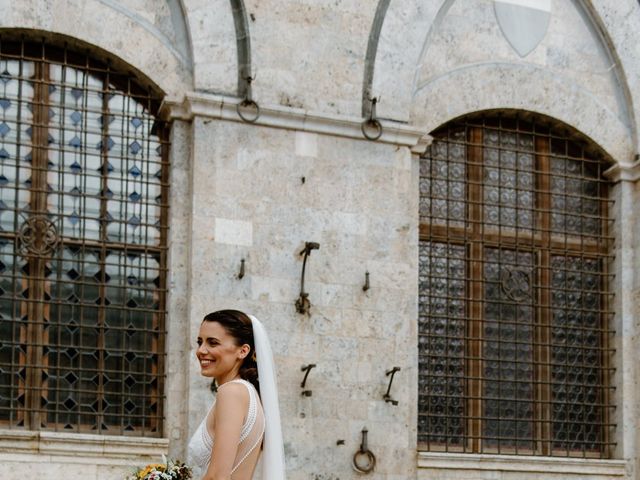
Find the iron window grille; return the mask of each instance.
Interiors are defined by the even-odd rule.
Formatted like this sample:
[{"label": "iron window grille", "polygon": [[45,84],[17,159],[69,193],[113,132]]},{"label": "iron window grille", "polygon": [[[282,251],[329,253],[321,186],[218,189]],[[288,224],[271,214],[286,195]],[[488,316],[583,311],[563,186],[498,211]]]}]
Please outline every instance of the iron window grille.
[{"label": "iron window grille", "polygon": [[148,436],[162,435],[164,366],[168,176],[168,126],[156,118],[158,95],[152,88],[144,88],[106,62],[46,42],[34,43],[0,36],[0,426],[7,428]]},{"label": "iron window grille", "polygon": [[563,128],[523,113],[488,113],[451,122],[433,133],[434,141],[420,161],[419,330],[419,370],[418,441],[421,448],[434,451],[608,458],[613,447],[612,432],[611,340],[612,295],[608,288],[612,277],[608,185],[602,174],[607,167],[603,156]]}]

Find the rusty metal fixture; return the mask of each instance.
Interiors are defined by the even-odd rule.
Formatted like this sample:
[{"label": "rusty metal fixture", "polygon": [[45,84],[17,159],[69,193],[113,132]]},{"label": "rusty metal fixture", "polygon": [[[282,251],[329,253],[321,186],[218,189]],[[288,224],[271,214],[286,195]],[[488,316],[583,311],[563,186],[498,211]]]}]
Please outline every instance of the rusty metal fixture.
[{"label": "rusty metal fixture", "polygon": [[240,270],[237,276],[237,279],[242,279],[245,275],[245,261],[244,257],[241,261]]},{"label": "rusty metal fixture", "polygon": [[352,466],[356,472],[366,474],[371,472],[374,470],[376,463],[376,458],[372,451],[368,449],[367,441],[368,431],[365,426],[362,431],[362,441],[359,450],[353,455]]},{"label": "rusty metal fixture", "polygon": [[316,365],[314,364],[309,364],[302,367],[301,370],[305,372],[305,374],[303,380],[300,385],[303,390],[301,394],[302,396],[306,396],[308,397],[312,395],[312,391],[310,390],[304,390],[306,384],[307,378],[312,368],[316,367]]},{"label": "rusty metal fixture", "polygon": [[236,105],[236,110],[240,118],[247,123],[255,123],[258,119],[261,113],[259,105],[252,99],[252,89],[251,85],[255,77],[247,76],[245,79],[246,85],[245,98]]},{"label": "rusty metal fixture", "polygon": [[390,403],[395,406],[399,405],[398,404],[398,401],[391,398],[390,393],[391,388],[394,377],[396,372],[400,371],[402,369],[399,367],[395,366],[390,370],[386,372],[386,376],[390,376],[388,387],[386,393],[382,396],[385,401],[385,402]]},{"label": "rusty metal fixture", "polygon": [[363,134],[368,140],[375,141],[381,137],[383,132],[383,128],[380,122],[376,117],[376,105],[379,100],[380,99],[377,97],[370,98],[371,104],[370,117],[361,124],[361,130]]},{"label": "rusty metal fixture", "polygon": [[309,312],[310,307],[310,303],[308,298],[308,294],[306,291],[305,293],[304,284],[306,267],[307,259],[310,254],[311,250],[315,250],[320,248],[319,243],[313,242],[306,242],[304,249],[300,253],[300,255],[304,255],[302,271],[301,276],[301,288],[299,297],[296,302],[296,309],[298,313],[305,314]]},{"label": "rusty metal fixture", "polygon": [[366,292],[367,291],[370,289],[369,273],[368,270],[365,274],[365,283],[362,288],[362,290]]},{"label": "rusty metal fixture", "polygon": [[391,374],[391,378],[389,378],[389,385],[387,388],[387,393],[385,393],[382,397],[382,399],[383,397],[385,402],[389,403],[394,406],[398,405],[398,401],[391,398],[391,385],[393,382],[393,377],[395,376],[396,372],[400,372],[400,367],[394,367],[386,373],[387,377]]}]

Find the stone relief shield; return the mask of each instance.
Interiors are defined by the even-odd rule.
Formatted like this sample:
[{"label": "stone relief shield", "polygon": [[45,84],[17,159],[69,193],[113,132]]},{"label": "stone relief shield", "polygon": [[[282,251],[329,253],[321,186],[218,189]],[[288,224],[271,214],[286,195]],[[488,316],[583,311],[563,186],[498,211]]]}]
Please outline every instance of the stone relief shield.
[{"label": "stone relief shield", "polygon": [[494,12],[503,34],[515,51],[523,58],[536,48],[545,36],[550,20],[551,0],[494,0]]}]

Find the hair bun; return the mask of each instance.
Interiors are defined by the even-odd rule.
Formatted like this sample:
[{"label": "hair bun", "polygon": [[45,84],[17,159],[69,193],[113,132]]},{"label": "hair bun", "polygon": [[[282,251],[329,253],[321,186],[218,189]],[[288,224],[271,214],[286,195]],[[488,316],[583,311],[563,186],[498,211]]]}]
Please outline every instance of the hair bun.
[{"label": "hair bun", "polygon": [[260,394],[258,372],[256,364],[249,366],[242,366],[239,373],[242,379],[246,380],[253,384],[257,391]]}]

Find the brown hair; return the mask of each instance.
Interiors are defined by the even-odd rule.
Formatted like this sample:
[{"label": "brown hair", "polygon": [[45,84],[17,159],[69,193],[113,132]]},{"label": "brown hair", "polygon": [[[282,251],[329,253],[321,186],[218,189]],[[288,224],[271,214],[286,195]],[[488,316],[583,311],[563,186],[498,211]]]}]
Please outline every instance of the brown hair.
[{"label": "brown hair", "polygon": [[246,344],[250,346],[250,352],[243,360],[239,372],[241,378],[248,381],[253,384],[259,394],[260,393],[257,364],[255,354],[255,345],[254,341],[252,321],[245,313],[235,310],[221,310],[207,314],[202,321],[216,322],[220,324],[230,336],[234,337],[237,347]]}]

